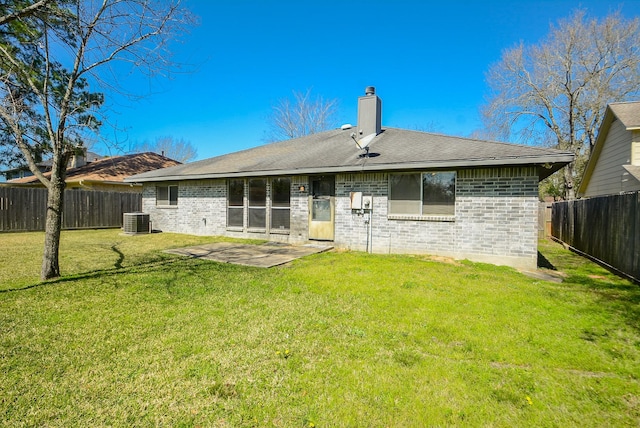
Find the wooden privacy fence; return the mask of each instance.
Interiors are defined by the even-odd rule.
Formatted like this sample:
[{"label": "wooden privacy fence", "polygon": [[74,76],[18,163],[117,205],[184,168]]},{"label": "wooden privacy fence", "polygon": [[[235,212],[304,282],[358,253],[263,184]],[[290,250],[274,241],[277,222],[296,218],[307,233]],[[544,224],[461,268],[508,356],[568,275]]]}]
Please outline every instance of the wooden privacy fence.
[{"label": "wooden privacy fence", "polygon": [[640,280],[640,192],[627,194],[606,196],[572,201],[557,202],[552,205],[552,236],[568,244],[572,247],[590,256],[611,266],[636,280]]},{"label": "wooden privacy fence", "polygon": [[[123,214],[129,212],[136,212],[141,210],[141,193],[135,193],[77,190],[65,190],[64,200],[63,223],[63,229],[72,229],[122,227]],[[0,189],[0,231],[4,232],[23,231],[38,231],[45,229],[47,190],[42,188],[2,187]]]},{"label": "wooden privacy fence", "polygon": [[539,202],[538,221],[538,238],[543,239],[551,235],[551,226],[552,202]]}]

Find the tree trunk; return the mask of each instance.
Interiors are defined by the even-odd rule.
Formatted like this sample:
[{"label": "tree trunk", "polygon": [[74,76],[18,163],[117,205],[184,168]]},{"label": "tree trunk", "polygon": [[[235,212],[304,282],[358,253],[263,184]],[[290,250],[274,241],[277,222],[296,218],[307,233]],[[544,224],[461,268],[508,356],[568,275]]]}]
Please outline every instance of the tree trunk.
[{"label": "tree trunk", "polygon": [[564,176],[565,192],[564,190],[566,200],[575,200],[574,177],[573,179],[574,162],[572,162],[566,166],[563,171]]},{"label": "tree trunk", "polygon": [[56,278],[60,276],[59,259],[59,248],[62,223],[62,215],[64,203],[64,196],[65,182],[64,178],[54,178],[52,173],[51,185],[48,190],[46,219],[45,228],[45,237],[44,250],[41,274],[41,280]]}]

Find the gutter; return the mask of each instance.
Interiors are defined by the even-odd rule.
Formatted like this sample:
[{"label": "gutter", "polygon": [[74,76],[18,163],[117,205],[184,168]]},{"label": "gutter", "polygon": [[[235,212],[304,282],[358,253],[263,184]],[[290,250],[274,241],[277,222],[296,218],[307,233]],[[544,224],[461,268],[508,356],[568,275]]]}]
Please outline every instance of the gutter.
[{"label": "gutter", "polygon": [[29,183],[22,183],[2,182],[0,183],[0,187],[19,187],[32,188],[36,188],[38,187],[47,188],[39,181],[35,182]]},{"label": "gutter", "polygon": [[90,188],[92,184],[104,184],[120,186],[127,187],[138,187],[142,185],[132,182],[131,183],[122,181],[106,181],[98,180],[82,179],[77,181],[68,181],[67,184],[76,183],[81,187]]}]

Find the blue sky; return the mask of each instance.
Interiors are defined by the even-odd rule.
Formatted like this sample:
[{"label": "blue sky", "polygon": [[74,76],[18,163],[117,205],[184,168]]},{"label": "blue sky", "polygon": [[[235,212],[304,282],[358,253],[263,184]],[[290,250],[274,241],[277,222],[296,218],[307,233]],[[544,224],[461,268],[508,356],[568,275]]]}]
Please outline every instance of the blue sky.
[{"label": "blue sky", "polygon": [[[569,15],[578,7],[585,8],[590,16],[602,16],[619,9],[627,19],[640,12],[640,1],[574,1],[552,0],[528,1],[412,1],[404,0],[332,1],[187,0],[186,4],[201,22],[182,43],[174,47],[178,60],[191,65],[192,72],[175,75],[171,80],[153,80],[132,76],[126,84],[147,96],[136,102],[111,101],[109,120],[117,125],[118,131],[106,125],[102,130],[103,137],[119,144],[126,150],[131,145],[164,136],[190,141],[198,149],[198,160],[263,144],[272,106],[280,99],[311,88],[313,94],[339,101],[338,123],[356,123],[356,97],[363,95],[366,86],[374,86],[383,103],[382,125],[415,129],[433,129],[446,134],[466,136],[480,126],[478,111],[486,92],[484,75],[491,64],[499,60],[502,51],[520,42],[534,43],[546,35],[550,24]],[[109,152],[96,145],[94,151]]]}]

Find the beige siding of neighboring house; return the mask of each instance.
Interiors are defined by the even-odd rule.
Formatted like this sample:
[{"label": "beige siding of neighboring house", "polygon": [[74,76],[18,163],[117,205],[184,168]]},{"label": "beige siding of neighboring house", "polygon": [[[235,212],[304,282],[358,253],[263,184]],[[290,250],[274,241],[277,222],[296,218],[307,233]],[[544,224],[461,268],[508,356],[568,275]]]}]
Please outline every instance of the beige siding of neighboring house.
[{"label": "beige siding of neighboring house", "polygon": [[627,131],[624,126],[619,120],[615,120],[611,125],[600,154],[598,162],[595,167],[590,180],[584,194],[585,197],[589,197],[610,194],[617,194],[629,190],[624,188],[628,174],[621,165],[627,165],[631,163],[631,132]]},{"label": "beige siding of neighboring house", "polygon": [[632,136],[632,160],[631,164],[635,166],[640,166],[640,130],[636,131],[633,131]]}]

